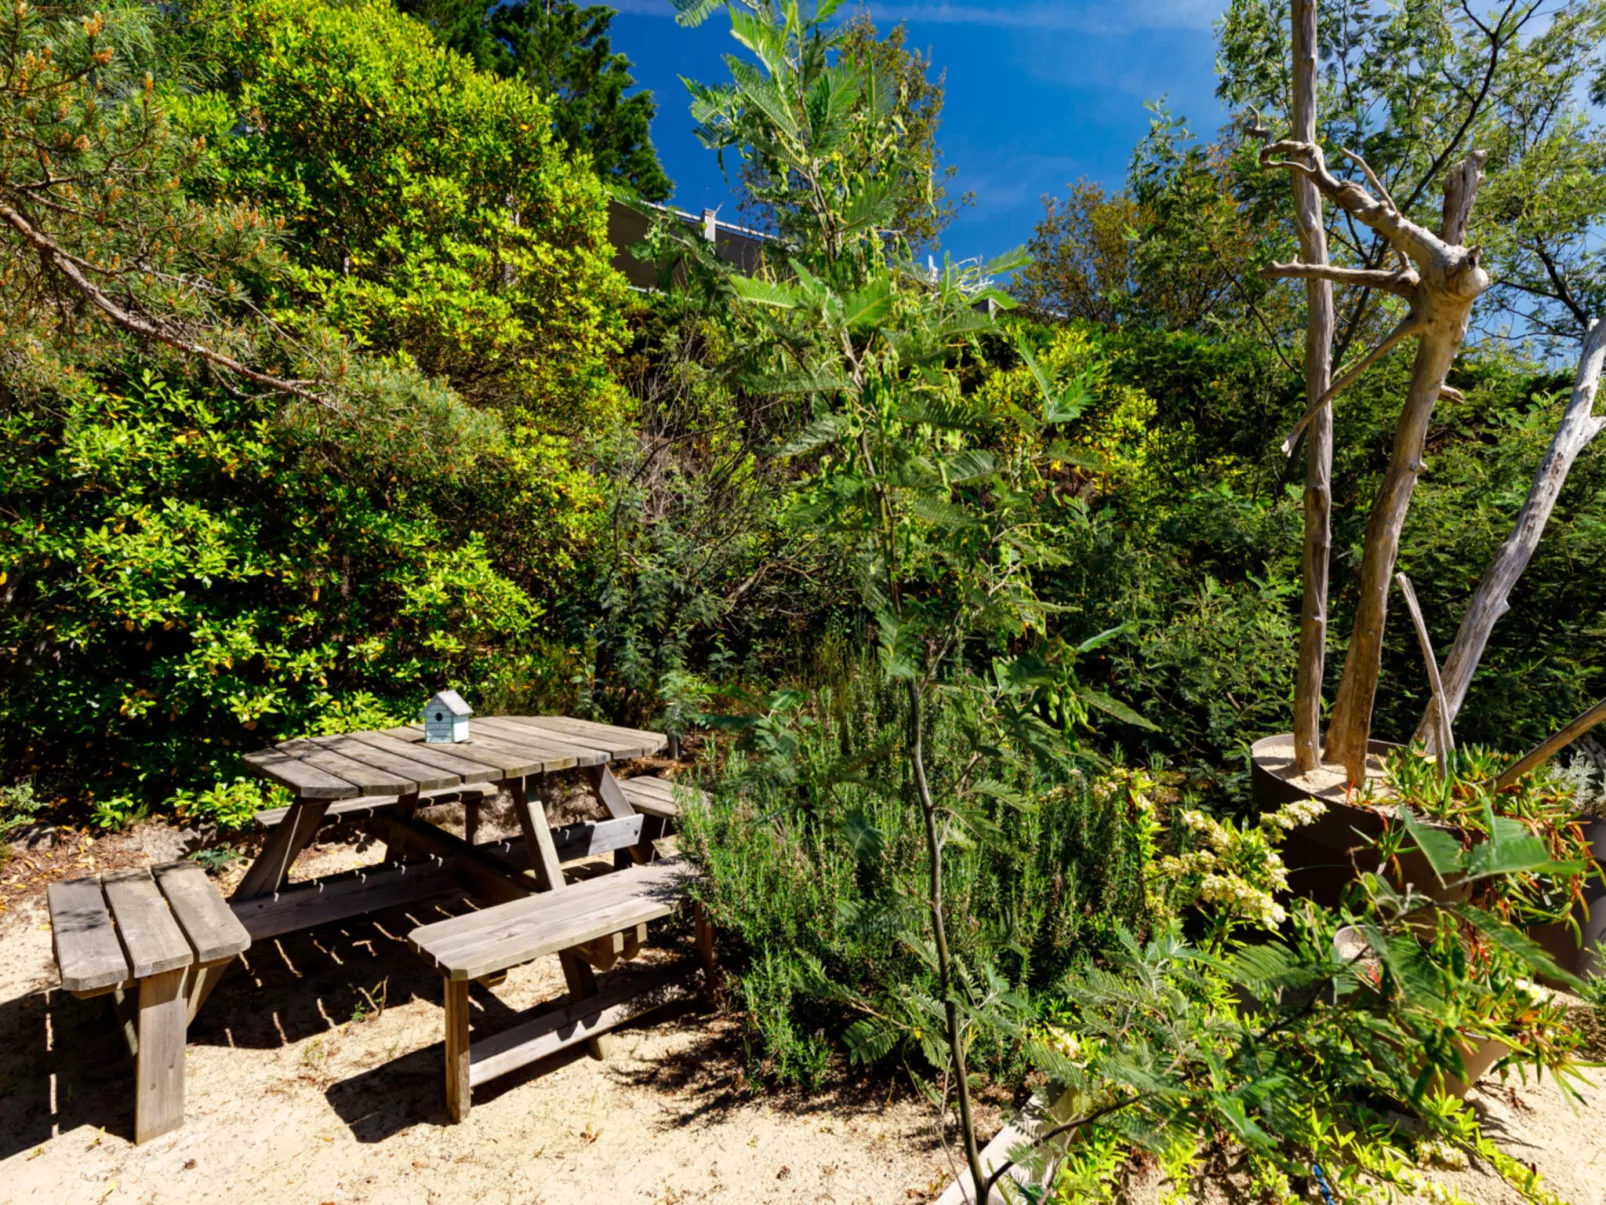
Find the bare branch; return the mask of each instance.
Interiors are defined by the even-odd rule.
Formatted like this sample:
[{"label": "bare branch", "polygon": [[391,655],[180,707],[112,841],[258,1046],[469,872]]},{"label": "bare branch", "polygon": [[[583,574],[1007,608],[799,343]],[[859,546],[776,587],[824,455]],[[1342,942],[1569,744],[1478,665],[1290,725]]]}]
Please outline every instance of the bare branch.
[{"label": "bare branch", "polygon": [[1270,279],[1317,279],[1339,284],[1356,285],[1383,290],[1415,302],[1420,279],[1416,272],[1408,268],[1398,272],[1347,268],[1323,264],[1287,263],[1274,262],[1260,270],[1260,276]]},{"label": "bare branch", "polygon": [[1414,313],[1408,315],[1375,347],[1331,385],[1327,392],[1312,404],[1283,442],[1282,449],[1285,455],[1291,455],[1300,436],[1322,407],[1328,404],[1341,392],[1352,384],[1373,364],[1402,340],[1419,332],[1421,324]]},{"label": "bare branch", "polygon": [[[1399,213],[1399,206],[1395,203],[1386,186],[1369,165],[1359,154],[1347,148],[1340,148],[1343,154],[1359,167],[1371,185],[1383,199],[1385,203]],[[1394,247],[1395,254],[1399,259],[1402,272],[1408,267],[1404,254]]]},{"label": "bare branch", "polygon": [[[1283,166],[1300,173],[1312,181],[1324,196],[1347,213],[1385,238],[1389,244],[1423,268],[1446,265],[1451,258],[1451,250],[1438,236],[1412,221],[1388,203],[1378,199],[1357,183],[1338,179],[1329,171],[1321,147],[1313,142],[1285,140],[1267,144],[1259,153],[1262,166]],[[1294,156],[1290,158],[1276,158],[1280,155]]]},{"label": "bare branch", "polygon": [[1404,572],[1397,572],[1396,578],[1414,625],[1425,664],[1432,694],[1430,706],[1435,723],[1435,739],[1433,743],[1441,776],[1448,776],[1449,756],[1454,750],[1453,736],[1438,663],[1418,600],[1411,582]]},{"label": "bare branch", "polygon": [[45,261],[66,278],[81,295],[114,324],[140,337],[156,341],[276,391],[293,396],[330,410],[337,409],[329,400],[305,387],[307,383],[283,379],[252,369],[229,356],[183,337],[157,323],[126,311],[83,274],[74,258],[47,235],[37,230],[11,206],[0,200],[0,217],[34,247]]}]

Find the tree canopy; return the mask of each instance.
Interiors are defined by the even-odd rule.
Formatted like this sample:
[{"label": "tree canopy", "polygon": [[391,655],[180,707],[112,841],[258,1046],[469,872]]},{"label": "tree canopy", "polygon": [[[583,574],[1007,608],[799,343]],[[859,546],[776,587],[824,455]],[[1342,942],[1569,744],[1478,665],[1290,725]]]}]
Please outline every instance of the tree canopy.
[{"label": "tree canopy", "polygon": [[650,127],[658,106],[651,91],[635,91],[629,58],[613,50],[608,32],[615,10],[602,5],[579,5],[570,0],[519,0],[513,3],[489,3],[485,0],[398,0],[398,6],[433,27],[444,45],[470,58],[478,68],[531,86],[548,105],[553,132],[569,148],[589,155],[596,174],[650,202],[666,201],[674,189],[653,148]]}]

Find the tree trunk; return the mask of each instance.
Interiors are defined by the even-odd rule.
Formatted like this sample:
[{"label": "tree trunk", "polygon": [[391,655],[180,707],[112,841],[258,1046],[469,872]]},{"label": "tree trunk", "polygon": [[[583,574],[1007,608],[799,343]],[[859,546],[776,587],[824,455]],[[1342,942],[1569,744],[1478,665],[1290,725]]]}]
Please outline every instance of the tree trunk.
[{"label": "tree trunk", "polygon": [[[1538,469],[1512,532],[1498,551],[1475,591],[1444,666],[1444,697],[1453,722],[1464,700],[1496,623],[1509,609],[1509,594],[1530,562],[1575,459],[1606,426],[1606,416],[1594,416],[1591,411],[1606,357],[1606,321],[1596,320],[1587,331],[1570,402],[1549,448]],[[1417,738],[1433,746],[1436,725],[1435,707],[1431,702],[1417,730]]]},{"label": "tree trunk", "polygon": [[[1333,422],[1330,402],[1312,418],[1308,433],[1304,509],[1301,630],[1294,723],[1296,769],[1305,774],[1321,763],[1320,728],[1329,588],[1331,487]],[[1294,78],[1291,137],[1302,142],[1316,142],[1317,60],[1317,0],[1294,0],[1292,7]],[[1308,405],[1327,394],[1331,379],[1331,351],[1334,329],[1334,305],[1331,281],[1314,276],[1306,278],[1307,322],[1304,369]],[[1302,262],[1320,266],[1328,262],[1321,196],[1313,180],[1297,171],[1291,180]]]},{"label": "tree trunk", "polygon": [[1423,450],[1432,413],[1465,333],[1470,307],[1469,300],[1459,314],[1443,313],[1429,317],[1416,354],[1409,393],[1396,430],[1390,464],[1378,492],[1366,532],[1357,612],[1328,734],[1327,760],[1343,764],[1350,784],[1364,783],[1366,754],[1381,659],[1389,590],[1407,510],[1422,463]]}]

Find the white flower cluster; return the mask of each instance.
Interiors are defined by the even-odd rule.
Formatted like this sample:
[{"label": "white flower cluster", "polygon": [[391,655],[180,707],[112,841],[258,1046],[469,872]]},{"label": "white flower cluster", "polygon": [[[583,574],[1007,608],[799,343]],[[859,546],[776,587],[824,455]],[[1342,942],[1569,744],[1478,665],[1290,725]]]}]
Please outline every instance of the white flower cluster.
[{"label": "white flower cluster", "polygon": [[1260,819],[1260,824],[1270,832],[1279,829],[1285,832],[1312,822],[1324,814],[1327,809],[1325,803],[1313,798],[1307,798],[1287,804],[1277,811],[1263,814]]},{"label": "white flower cluster", "polygon": [[1279,926],[1286,918],[1286,910],[1275,901],[1270,893],[1254,886],[1234,875],[1208,874],[1200,881],[1199,898],[1225,908],[1237,915],[1260,923],[1269,928]]},{"label": "white flower cluster", "polygon": [[1242,831],[1195,809],[1181,812],[1179,824],[1200,836],[1201,848],[1159,860],[1159,872],[1176,881],[1197,881],[1196,898],[1217,905],[1232,914],[1274,928],[1286,920],[1286,911],[1273,897],[1288,888],[1287,868],[1275,848],[1284,833],[1315,819],[1327,809],[1319,800],[1301,800],[1261,817],[1259,830]]}]

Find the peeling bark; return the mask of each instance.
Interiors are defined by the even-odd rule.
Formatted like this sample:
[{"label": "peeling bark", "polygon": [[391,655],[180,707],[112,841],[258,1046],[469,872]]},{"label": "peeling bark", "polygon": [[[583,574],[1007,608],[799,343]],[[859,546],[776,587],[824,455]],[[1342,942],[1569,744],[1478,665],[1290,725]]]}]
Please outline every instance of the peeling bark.
[{"label": "peeling bark", "polygon": [[[1592,411],[1606,356],[1606,321],[1596,320],[1586,334],[1572,395],[1548,451],[1538,467],[1531,489],[1518,515],[1513,531],[1498,551],[1473,594],[1444,667],[1444,695],[1451,722],[1459,712],[1497,621],[1509,610],[1509,596],[1535,552],[1577,455],[1606,427],[1606,416],[1595,416]],[[1417,731],[1417,738],[1433,746],[1437,711],[1431,701]]]},{"label": "peeling bark", "polygon": [[[1301,774],[1316,769],[1321,763],[1321,698],[1324,674],[1331,547],[1331,472],[1333,449],[1333,426],[1329,390],[1335,315],[1331,281],[1315,275],[1306,278],[1307,322],[1304,368],[1306,391],[1317,411],[1310,419],[1305,482],[1301,629],[1294,722],[1296,765]],[[1295,0],[1291,9],[1294,61],[1293,136],[1300,141],[1315,143],[1317,87],[1317,0]],[[1326,266],[1328,258],[1321,196],[1316,185],[1302,173],[1294,172],[1292,184],[1300,253],[1308,265]]]}]

